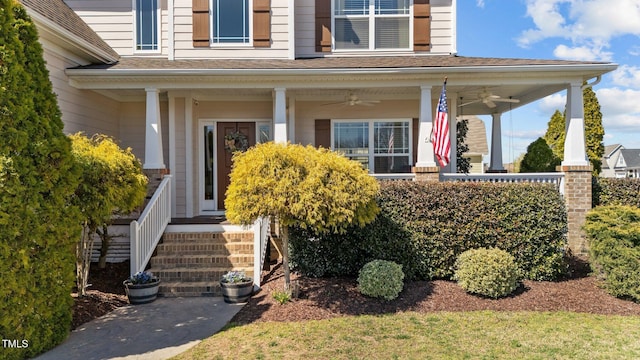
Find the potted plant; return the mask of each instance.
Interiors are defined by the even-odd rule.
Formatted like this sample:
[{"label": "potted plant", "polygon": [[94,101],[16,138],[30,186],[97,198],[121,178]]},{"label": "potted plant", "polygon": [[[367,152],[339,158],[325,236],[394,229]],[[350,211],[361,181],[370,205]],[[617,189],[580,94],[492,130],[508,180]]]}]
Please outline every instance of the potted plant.
[{"label": "potted plant", "polygon": [[130,304],[143,304],[153,302],[157,297],[160,282],[161,281],[150,272],[142,271],[143,272],[138,272],[123,282]]},{"label": "potted plant", "polygon": [[248,301],[253,292],[253,281],[251,277],[247,277],[244,271],[230,271],[223,275],[220,281],[220,285],[224,301],[228,303],[240,303]]}]

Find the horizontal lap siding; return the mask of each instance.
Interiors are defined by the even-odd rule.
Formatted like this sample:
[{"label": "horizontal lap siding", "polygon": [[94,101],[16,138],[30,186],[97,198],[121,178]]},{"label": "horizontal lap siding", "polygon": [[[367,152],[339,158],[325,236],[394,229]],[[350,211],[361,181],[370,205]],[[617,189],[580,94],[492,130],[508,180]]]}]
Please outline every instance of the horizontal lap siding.
[{"label": "horizontal lap siding", "polygon": [[[130,147],[135,155],[144,163],[145,143],[146,104],[143,102],[126,102],[121,104],[121,113],[119,134],[118,138],[122,147]],[[169,129],[168,118],[168,101],[160,101],[161,125],[163,136],[162,142],[163,148],[163,160],[166,167],[169,168],[169,160],[168,153],[169,149],[168,134]]]},{"label": "horizontal lap siding", "polygon": [[[117,0],[101,1],[79,0],[66,0],[65,2],[72,9],[110,46],[120,55],[127,56],[134,54],[134,38],[132,0]],[[161,7],[161,42],[162,54],[166,55],[168,51],[168,18],[167,1],[160,1]]]},{"label": "horizontal lap siding", "polygon": [[78,89],[70,86],[64,69],[80,65],[67,59],[64,54],[55,53],[46,47],[44,55],[52,84],[57,97],[59,107],[62,113],[65,133],[72,133],[82,131],[89,135],[100,133],[115,136],[119,135],[118,130],[119,118],[119,104],[115,101],[92,91]]},{"label": "horizontal lap siding", "polygon": [[175,59],[205,58],[287,58],[289,54],[289,33],[288,0],[271,0],[271,43],[270,47],[264,47],[254,48],[253,46],[241,47],[206,47],[194,48],[193,44],[192,29],[192,13],[191,0],[175,0],[174,21],[175,53]]},{"label": "horizontal lap siding", "polygon": [[[451,0],[431,0],[431,37],[432,47],[429,53],[436,54],[450,54],[453,50],[453,24],[452,17]],[[295,36],[296,46],[296,57],[314,57],[324,54],[316,52],[315,18],[315,0],[296,0],[295,16],[296,20],[295,26],[296,32]],[[410,50],[407,54],[414,54]]]}]

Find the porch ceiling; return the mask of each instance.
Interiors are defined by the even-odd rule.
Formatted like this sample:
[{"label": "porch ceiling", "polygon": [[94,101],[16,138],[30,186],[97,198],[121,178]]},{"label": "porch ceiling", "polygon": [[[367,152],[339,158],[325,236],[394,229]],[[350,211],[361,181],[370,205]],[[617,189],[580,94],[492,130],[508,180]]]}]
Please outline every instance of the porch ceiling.
[{"label": "porch ceiling", "polygon": [[[271,99],[273,88],[285,88],[288,95],[302,101],[342,99],[352,93],[369,100],[419,99],[421,86],[432,86],[432,96],[437,97],[444,77],[448,77],[447,96],[458,104],[474,102],[461,108],[464,115],[479,115],[505,112],[566,89],[569,84],[589,80],[615,69],[617,65],[611,63],[550,60],[503,59],[447,56],[406,57],[328,58],[288,60],[194,60],[171,61],[164,59],[123,59],[117,65],[81,67],[67,70],[72,86],[95,90],[119,100],[144,98],[145,88],[157,88],[163,91],[189,92],[194,98],[209,99]],[[495,102],[495,108],[479,101],[486,93],[504,99],[518,99],[519,103]]]}]

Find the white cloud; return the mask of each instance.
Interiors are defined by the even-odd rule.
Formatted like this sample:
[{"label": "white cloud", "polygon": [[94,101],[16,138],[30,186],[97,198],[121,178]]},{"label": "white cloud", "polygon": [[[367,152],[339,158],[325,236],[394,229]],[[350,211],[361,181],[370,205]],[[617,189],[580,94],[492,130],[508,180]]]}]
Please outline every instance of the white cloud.
[{"label": "white cloud", "polygon": [[634,89],[640,89],[640,67],[625,65],[623,65],[618,67],[611,75],[613,84],[618,86],[627,87]]},{"label": "white cloud", "polygon": [[476,3],[478,7],[483,8],[484,8],[485,3],[484,0],[477,0]]},{"label": "white cloud", "polygon": [[550,118],[553,113],[557,110],[563,112],[566,106],[566,95],[561,93],[557,93],[543,98],[539,103],[539,108],[542,113],[548,113]]},{"label": "white cloud", "polygon": [[604,50],[609,48],[609,43],[612,38],[625,35],[640,35],[640,5],[637,0],[616,0],[615,5],[609,0],[526,0],[527,14],[534,22],[535,28],[524,31],[518,39],[518,44],[523,47],[529,47],[533,44],[548,38],[560,38],[569,40],[571,44],[558,46],[554,52],[557,57],[569,59],[611,61],[612,53]]},{"label": "white cloud", "polygon": [[612,52],[603,51],[602,49],[592,45],[590,46],[583,46],[569,47],[565,45],[561,44],[556,47],[554,51],[554,55],[558,58],[569,60],[590,61],[612,61],[613,56]]},{"label": "white cloud", "polygon": [[596,94],[601,107],[601,111],[603,115],[603,124],[606,132],[615,131],[619,131],[631,133],[640,133],[640,100],[640,90],[614,88],[596,89]]}]

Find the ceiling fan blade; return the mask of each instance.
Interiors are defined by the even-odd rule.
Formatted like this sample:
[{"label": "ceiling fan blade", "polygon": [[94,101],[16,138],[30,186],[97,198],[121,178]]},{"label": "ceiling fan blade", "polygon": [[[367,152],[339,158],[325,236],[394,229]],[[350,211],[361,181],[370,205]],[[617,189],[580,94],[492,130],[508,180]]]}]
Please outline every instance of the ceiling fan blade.
[{"label": "ceiling fan blade", "polygon": [[496,106],[496,105],[493,101],[489,99],[485,99],[484,101],[483,99],[483,103],[487,105],[490,108],[495,108]]},{"label": "ceiling fan blade", "polygon": [[509,98],[510,99],[504,98],[495,98],[497,99],[492,99],[492,101],[497,102],[517,103],[521,102],[520,101],[519,99],[515,99]]},{"label": "ceiling fan blade", "polygon": [[458,107],[462,107],[468,105],[476,103],[482,101],[480,100],[475,100],[473,101],[472,101],[458,105]]}]

